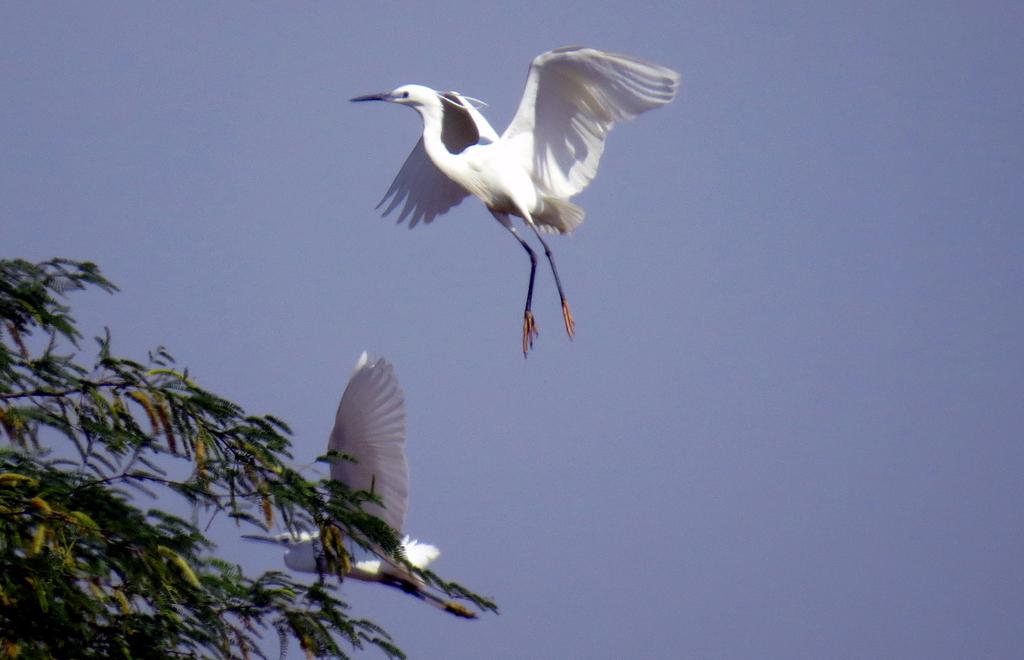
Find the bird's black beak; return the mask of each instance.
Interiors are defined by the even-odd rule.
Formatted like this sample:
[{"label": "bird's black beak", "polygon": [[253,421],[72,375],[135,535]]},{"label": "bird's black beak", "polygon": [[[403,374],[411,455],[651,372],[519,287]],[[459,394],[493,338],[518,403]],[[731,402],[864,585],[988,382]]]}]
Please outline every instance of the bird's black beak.
[{"label": "bird's black beak", "polygon": [[386,101],[390,100],[390,94],[386,93],[378,93],[376,94],[371,94],[360,96],[355,97],[350,99],[351,102],[380,101]]}]

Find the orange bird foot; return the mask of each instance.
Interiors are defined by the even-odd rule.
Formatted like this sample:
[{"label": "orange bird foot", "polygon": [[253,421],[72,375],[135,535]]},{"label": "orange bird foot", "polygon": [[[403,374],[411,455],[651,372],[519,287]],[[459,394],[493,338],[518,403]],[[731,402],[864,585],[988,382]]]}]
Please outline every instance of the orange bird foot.
[{"label": "orange bird foot", "polygon": [[573,339],[575,335],[575,323],[567,302],[564,298],[562,301],[562,311],[566,330],[570,339]]},{"label": "orange bird foot", "polygon": [[532,312],[528,310],[524,312],[523,334],[522,343],[524,358],[527,356],[528,350],[532,348],[534,339],[539,333]]}]

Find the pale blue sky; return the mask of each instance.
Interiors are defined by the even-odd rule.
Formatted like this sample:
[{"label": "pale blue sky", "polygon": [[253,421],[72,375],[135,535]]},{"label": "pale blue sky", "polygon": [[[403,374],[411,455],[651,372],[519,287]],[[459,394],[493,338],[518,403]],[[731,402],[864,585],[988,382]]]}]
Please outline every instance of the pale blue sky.
[{"label": "pale blue sky", "polygon": [[[0,18],[0,255],[40,259],[56,256],[95,260],[124,291],[76,298],[78,316],[91,334],[110,324],[118,351],[138,356],[162,342],[206,385],[292,424],[301,462],[321,453],[346,376],[364,347],[391,359],[408,395],[412,492],[408,531],[443,548],[436,570],[498,600],[503,614],[463,623],[389,590],[345,586],[355,610],[382,623],[414,658],[1006,658],[1024,655],[1024,481],[1022,325],[1024,170],[1024,12],[1017,3],[615,3],[527,1],[482,7],[477,3],[310,3],[283,8],[244,3],[3,3]],[[475,199],[413,232],[380,218],[373,208],[417,139],[419,120],[408,108],[348,104],[349,97],[415,82],[478,96],[499,132],[514,112],[531,57],[573,42],[623,52],[676,68],[684,77],[678,100],[613,131],[597,181],[577,199],[589,216],[576,235],[551,240],[577,321],[577,340],[566,340],[550,273],[539,268],[535,308],[541,334],[528,362],[518,348],[528,260]],[[222,548],[252,571],[280,566],[279,552],[230,540]]]}]

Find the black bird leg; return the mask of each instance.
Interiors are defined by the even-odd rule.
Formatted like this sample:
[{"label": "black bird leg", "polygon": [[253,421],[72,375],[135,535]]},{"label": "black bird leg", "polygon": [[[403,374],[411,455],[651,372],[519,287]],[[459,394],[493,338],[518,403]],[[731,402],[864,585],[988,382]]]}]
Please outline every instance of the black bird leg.
[{"label": "black bird leg", "polygon": [[543,246],[553,274],[558,292],[560,297],[564,322],[567,333],[570,339],[573,339],[575,334],[575,324],[565,295],[561,284],[560,279],[551,250],[538,229],[533,223],[528,223]]},{"label": "black bird leg", "polygon": [[539,335],[532,311],[532,299],[534,287],[537,262],[536,254],[532,249],[513,227],[509,227],[509,229],[529,255],[531,262],[530,276],[526,301],[524,312],[523,333],[523,353],[525,358],[532,347],[534,338]]}]

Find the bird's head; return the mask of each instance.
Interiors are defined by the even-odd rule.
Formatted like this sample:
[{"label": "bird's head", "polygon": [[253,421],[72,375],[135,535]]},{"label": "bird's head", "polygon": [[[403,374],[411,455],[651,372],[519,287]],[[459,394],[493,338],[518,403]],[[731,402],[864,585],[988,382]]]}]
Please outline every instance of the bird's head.
[{"label": "bird's head", "polygon": [[284,563],[290,568],[297,571],[314,573],[318,571],[317,555],[319,551],[317,544],[319,535],[315,532],[301,531],[293,535],[288,533],[272,536],[242,535],[242,537],[250,540],[278,545],[285,547]]},{"label": "bird's head", "polygon": [[353,102],[376,101],[385,101],[410,106],[415,108],[439,104],[438,93],[434,90],[421,85],[410,84],[401,86],[389,92],[359,96],[349,99]]}]

